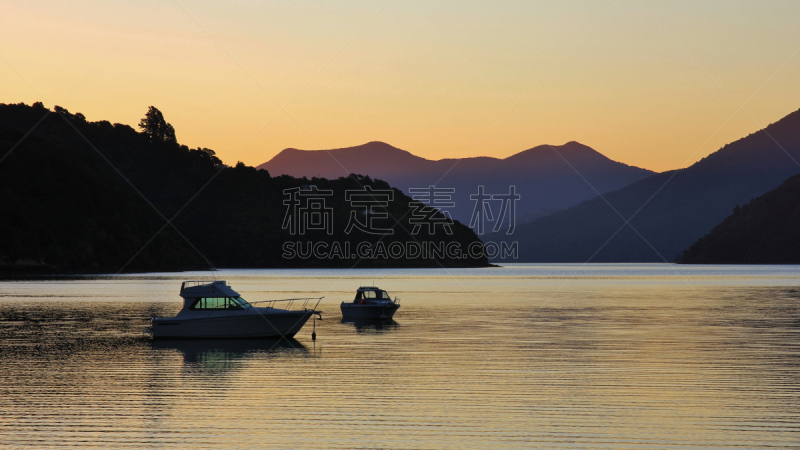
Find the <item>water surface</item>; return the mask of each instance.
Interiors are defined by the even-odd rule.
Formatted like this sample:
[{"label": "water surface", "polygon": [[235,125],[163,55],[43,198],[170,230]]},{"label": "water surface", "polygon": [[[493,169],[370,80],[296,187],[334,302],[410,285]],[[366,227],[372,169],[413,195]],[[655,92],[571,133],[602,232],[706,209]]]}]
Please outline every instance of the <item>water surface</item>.
[{"label": "water surface", "polygon": [[[227,270],[211,273],[126,275],[75,279],[0,282],[0,447],[218,448],[798,448],[800,440],[800,266],[701,266],[596,264],[566,265],[515,265],[501,268],[434,270]],[[179,285],[184,279],[213,278],[224,279],[250,301],[322,295],[323,322],[316,322],[317,342],[311,342],[312,321],[291,341],[152,342],[143,332],[151,313],[170,316],[180,308]],[[351,300],[357,286],[374,284],[401,298],[401,307],[392,323],[341,323],[338,302]]]}]

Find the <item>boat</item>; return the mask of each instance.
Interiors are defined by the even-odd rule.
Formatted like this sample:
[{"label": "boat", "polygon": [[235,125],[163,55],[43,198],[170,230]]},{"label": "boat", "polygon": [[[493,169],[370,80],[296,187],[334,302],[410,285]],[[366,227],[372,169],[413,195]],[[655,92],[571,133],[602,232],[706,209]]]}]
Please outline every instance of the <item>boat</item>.
[{"label": "boat", "polygon": [[[316,308],[323,297],[277,300],[250,303],[245,300],[224,281],[184,281],[181,286],[180,294],[184,302],[182,310],[175,317],[152,317],[149,332],[156,338],[292,338],[314,314],[320,315]],[[258,303],[266,303],[266,306],[252,306]],[[313,307],[309,307],[313,300],[317,300]],[[296,305],[296,309],[289,309]]]},{"label": "boat", "polygon": [[371,287],[359,287],[356,293],[355,299],[351,302],[341,302],[341,308],[343,319],[380,319],[391,320],[396,311],[400,307],[398,297],[393,301],[385,290],[373,286]]}]

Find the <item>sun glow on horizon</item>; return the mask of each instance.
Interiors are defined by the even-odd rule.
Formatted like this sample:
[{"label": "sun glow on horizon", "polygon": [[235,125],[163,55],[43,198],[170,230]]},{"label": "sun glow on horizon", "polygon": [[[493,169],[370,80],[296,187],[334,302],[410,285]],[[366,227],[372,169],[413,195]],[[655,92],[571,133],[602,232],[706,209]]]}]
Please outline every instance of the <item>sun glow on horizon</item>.
[{"label": "sun glow on horizon", "polygon": [[259,165],[286,148],[331,149],[382,141],[428,159],[488,156],[503,158],[535,146],[578,141],[619,162],[658,171],[682,168],[800,108],[799,2],[712,1],[701,4],[651,1],[456,3],[360,1],[234,2],[94,2],[87,0],[64,3],[44,0],[0,6],[0,102],[57,105],[85,115],[89,121],[106,120],[135,126],[152,104],[174,125],[179,143],[212,148],[225,163]]}]

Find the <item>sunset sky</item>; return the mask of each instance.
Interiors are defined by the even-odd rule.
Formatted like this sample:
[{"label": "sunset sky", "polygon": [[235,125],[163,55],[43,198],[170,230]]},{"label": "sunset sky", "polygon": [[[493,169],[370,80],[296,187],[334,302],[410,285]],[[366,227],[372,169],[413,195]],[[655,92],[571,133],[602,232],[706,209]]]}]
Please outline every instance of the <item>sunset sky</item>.
[{"label": "sunset sky", "polygon": [[42,102],[47,106],[59,105],[93,119],[136,125],[151,104],[157,106],[174,128],[181,144],[213,148],[228,165],[239,161],[258,166],[286,147],[311,149],[347,147],[378,139],[429,159],[487,156],[505,157],[540,144],[560,144],[574,140],[589,145],[612,159],[658,171],[684,167],[723,146],[800,108],[800,11],[799,1],[661,1],[639,0],[556,1],[290,1],[88,0],[0,2],[0,103]]}]

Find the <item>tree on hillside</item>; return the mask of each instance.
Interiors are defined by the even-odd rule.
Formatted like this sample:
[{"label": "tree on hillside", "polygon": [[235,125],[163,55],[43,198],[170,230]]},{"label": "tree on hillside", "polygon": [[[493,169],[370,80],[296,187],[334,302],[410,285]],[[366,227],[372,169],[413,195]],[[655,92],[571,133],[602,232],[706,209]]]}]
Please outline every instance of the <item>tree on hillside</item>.
[{"label": "tree on hillside", "polygon": [[175,135],[175,131],[172,125],[166,122],[160,110],[153,106],[150,106],[148,111],[143,119],[140,121],[139,126],[142,130],[142,132],[149,136],[151,142],[163,142],[177,144],[177,141]]},{"label": "tree on hillside", "polygon": [[199,148],[188,151],[191,154],[196,154],[213,165],[214,166],[223,164],[221,160],[216,156],[216,152],[214,150],[207,148],[203,148],[197,147]]}]

